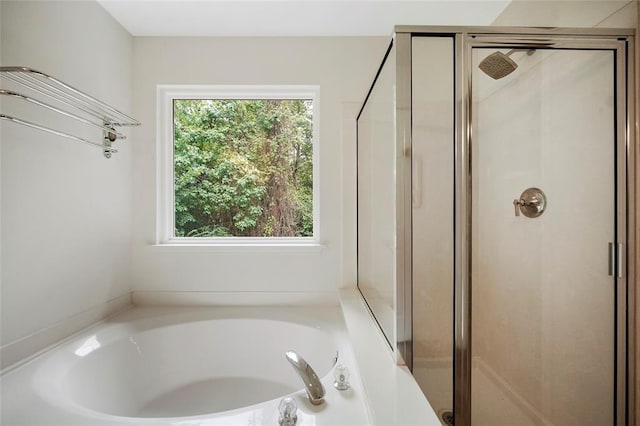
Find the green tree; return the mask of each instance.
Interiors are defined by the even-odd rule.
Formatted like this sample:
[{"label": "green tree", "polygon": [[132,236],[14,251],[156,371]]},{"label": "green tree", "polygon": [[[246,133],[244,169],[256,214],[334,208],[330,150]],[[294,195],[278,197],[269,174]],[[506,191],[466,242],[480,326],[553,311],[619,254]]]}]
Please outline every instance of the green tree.
[{"label": "green tree", "polygon": [[311,236],[313,231],[312,121],[311,101],[303,100],[174,100],[175,236],[201,237],[224,236]]}]

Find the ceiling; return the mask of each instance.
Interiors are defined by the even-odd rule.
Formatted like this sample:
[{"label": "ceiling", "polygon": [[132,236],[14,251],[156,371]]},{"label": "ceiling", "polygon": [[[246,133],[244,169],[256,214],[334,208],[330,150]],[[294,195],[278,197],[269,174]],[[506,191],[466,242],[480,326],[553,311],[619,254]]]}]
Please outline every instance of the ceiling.
[{"label": "ceiling", "polygon": [[388,0],[133,0],[97,0],[101,5],[134,36],[390,36],[395,25],[490,25],[510,2],[510,0],[420,0],[416,1]]}]

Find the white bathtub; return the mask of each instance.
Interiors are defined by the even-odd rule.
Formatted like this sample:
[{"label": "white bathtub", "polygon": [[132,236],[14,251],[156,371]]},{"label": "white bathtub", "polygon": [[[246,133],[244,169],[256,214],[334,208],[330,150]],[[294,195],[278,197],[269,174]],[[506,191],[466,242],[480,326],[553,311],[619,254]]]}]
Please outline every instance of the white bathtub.
[{"label": "white bathtub", "polygon": [[[119,315],[81,334],[30,362],[2,375],[2,425],[79,425],[110,424],[205,425],[278,425],[278,402],[285,396],[293,396],[298,405],[298,425],[370,425],[360,382],[345,332],[340,309],[336,307],[310,308],[136,308]],[[324,403],[316,407],[309,403],[301,381],[283,354],[288,350],[295,350],[315,369],[327,392]],[[332,385],[336,353],[339,361],[351,370],[351,390],[339,392]]]}]

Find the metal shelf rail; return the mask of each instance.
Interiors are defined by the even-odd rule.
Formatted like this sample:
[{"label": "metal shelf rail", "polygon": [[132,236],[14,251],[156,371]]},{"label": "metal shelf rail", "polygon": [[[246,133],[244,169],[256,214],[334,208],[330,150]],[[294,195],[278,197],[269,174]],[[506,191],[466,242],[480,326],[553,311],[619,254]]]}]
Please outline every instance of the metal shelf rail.
[{"label": "metal shelf rail", "polygon": [[14,82],[36,94],[44,96],[53,101],[53,103],[46,102],[35,97],[11,90],[0,89],[0,95],[22,100],[26,102],[73,119],[103,131],[103,142],[94,141],[2,113],[0,113],[0,119],[5,120],[74,140],[100,148],[106,158],[110,158],[117,150],[112,147],[112,143],[117,140],[126,138],[123,134],[117,131],[116,127],[131,126],[139,126],[140,122],[109,105],[47,74],[27,67],[3,66],[0,70],[0,76]]}]

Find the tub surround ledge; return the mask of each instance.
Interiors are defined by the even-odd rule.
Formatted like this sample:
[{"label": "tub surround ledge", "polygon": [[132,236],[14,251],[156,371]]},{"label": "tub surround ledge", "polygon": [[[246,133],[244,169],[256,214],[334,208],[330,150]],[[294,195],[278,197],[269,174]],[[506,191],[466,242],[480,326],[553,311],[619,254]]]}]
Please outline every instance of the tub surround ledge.
[{"label": "tub surround ledge", "polygon": [[64,342],[67,338],[90,327],[112,315],[132,307],[131,292],[126,293],[103,303],[93,306],[77,314],[70,316],[51,325],[26,336],[3,345],[0,349],[0,369],[2,374],[27,362],[41,354]]},{"label": "tub surround ledge", "polygon": [[200,291],[133,291],[132,296],[132,303],[137,306],[289,306],[293,307],[302,306],[340,306],[338,291],[320,292],[288,292],[266,291],[222,292]]},{"label": "tub surround ledge", "polygon": [[419,426],[441,426],[439,419],[406,366],[397,365],[389,346],[370,313],[362,297],[356,287],[340,290],[340,301],[351,345],[364,387],[371,418],[374,425],[383,426],[388,425]]}]

